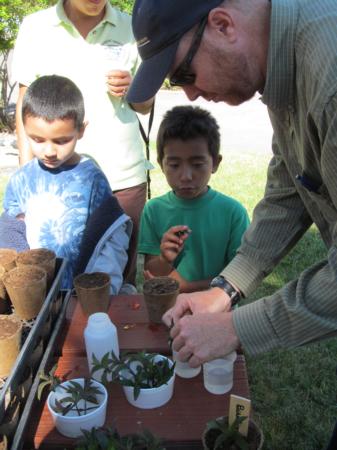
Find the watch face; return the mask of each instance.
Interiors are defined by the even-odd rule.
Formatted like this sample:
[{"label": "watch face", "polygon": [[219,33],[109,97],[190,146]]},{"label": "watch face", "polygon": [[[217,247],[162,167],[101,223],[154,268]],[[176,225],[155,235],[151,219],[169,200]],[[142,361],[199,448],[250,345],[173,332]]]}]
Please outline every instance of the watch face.
[{"label": "watch face", "polygon": [[218,287],[224,290],[229,296],[231,300],[231,305],[233,306],[238,303],[241,297],[239,293],[232,287],[230,283],[227,282],[223,276],[217,276],[211,281],[210,286],[213,287]]},{"label": "watch face", "polygon": [[223,286],[223,281],[225,280],[221,277],[219,276],[215,278],[214,278],[212,282],[212,284],[216,285],[214,286],[219,286],[219,287]]},{"label": "watch face", "polygon": [[220,286],[219,286],[218,277],[214,278],[213,278],[210,283],[210,287],[222,287]]}]

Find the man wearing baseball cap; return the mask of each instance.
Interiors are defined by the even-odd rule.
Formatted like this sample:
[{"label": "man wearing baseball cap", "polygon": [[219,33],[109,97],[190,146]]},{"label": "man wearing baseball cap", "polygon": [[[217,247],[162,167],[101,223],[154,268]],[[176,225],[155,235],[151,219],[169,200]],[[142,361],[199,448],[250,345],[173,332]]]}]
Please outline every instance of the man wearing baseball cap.
[{"label": "man wearing baseball cap", "polygon": [[[241,345],[247,353],[253,355],[279,348],[295,347],[335,335],[337,330],[337,28],[337,2],[333,0],[226,0],[136,0],[133,15],[133,29],[143,61],[128,92],[128,101],[141,102],[154,96],[167,75],[173,85],[181,86],[190,100],[198,98],[237,105],[249,99],[258,91],[262,96],[261,100],[267,105],[273,129],[273,157],[270,163],[264,197],[255,208],[253,220],[234,259],[212,283],[208,291],[180,295],[176,304],[164,317],[166,323],[175,322],[171,332],[174,347],[182,360],[188,360],[192,367],[229,353]],[[308,268],[292,281],[270,296],[232,310],[231,306],[251,294],[303,235],[312,223],[316,224],[327,249],[327,258]]]}]

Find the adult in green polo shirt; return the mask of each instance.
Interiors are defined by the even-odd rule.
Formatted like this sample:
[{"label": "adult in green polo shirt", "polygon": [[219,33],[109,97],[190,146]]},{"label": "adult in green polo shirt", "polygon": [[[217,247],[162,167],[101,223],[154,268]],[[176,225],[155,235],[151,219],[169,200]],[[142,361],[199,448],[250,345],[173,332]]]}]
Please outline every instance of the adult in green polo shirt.
[{"label": "adult in green polo shirt", "polygon": [[[191,101],[201,96],[208,100],[238,105],[259,92],[268,109],[273,128],[273,157],[270,163],[264,197],[255,209],[252,222],[235,257],[221,272],[222,277],[212,281],[209,292],[180,295],[175,308],[166,316],[167,324],[173,316],[175,325],[171,331],[174,349],[179,351],[179,359],[188,360],[193,368],[205,361],[230,353],[241,344],[246,352],[253,355],[276,348],[295,347],[337,334],[337,56],[337,0],[207,0],[136,0],[133,18],[133,27],[143,61],[129,90],[128,100],[141,101],[152,96],[168,73],[172,84],[181,85]],[[230,311],[230,303],[253,292],[263,279],[290,250],[312,224],[316,224],[327,249],[327,258],[309,267],[298,277],[270,296]],[[184,315],[187,309],[192,309],[194,315]]]},{"label": "adult in green polo shirt", "polygon": [[152,99],[139,103],[129,104],[124,98],[139,61],[139,57],[132,32],[130,16],[112,7],[107,0],[59,0],[55,6],[27,16],[21,25],[15,47],[13,62],[13,77],[20,85],[17,107],[17,132],[21,166],[32,157],[24,132],[21,115],[21,102],[27,87],[38,77],[42,75],[58,74],[69,78],[75,82],[84,95],[87,124],[85,137],[79,146],[78,151],[92,156],[104,172],[124,211],[132,218],[134,226],[130,252],[130,269],[127,277],[129,282],[134,283],[135,277],[136,248],[135,243],[140,215],[146,199],[146,171],[148,167],[143,150],[143,143],[139,132],[138,121],[135,111],[142,113],[148,112],[152,104]]}]

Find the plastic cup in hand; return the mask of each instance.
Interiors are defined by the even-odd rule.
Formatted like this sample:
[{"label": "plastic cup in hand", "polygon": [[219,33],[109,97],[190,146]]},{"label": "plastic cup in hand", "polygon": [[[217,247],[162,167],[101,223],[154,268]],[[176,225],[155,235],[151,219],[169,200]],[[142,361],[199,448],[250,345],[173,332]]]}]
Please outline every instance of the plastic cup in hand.
[{"label": "plastic cup in hand", "polygon": [[226,393],[232,389],[233,383],[233,366],[237,356],[237,354],[235,351],[222,358],[216,359],[208,362],[203,365],[204,385],[207,391],[213,394],[222,394]]},{"label": "plastic cup in hand", "polygon": [[172,355],[175,362],[175,373],[179,376],[183,378],[192,378],[196,376],[200,373],[201,369],[201,366],[197,367],[198,368],[193,368],[189,366],[188,362],[183,362],[178,359],[177,354],[178,352],[172,350]]},{"label": "plastic cup in hand", "polygon": [[119,45],[111,46],[105,45],[102,46],[104,66],[105,75],[110,71],[121,70],[125,70],[126,52],[124,46],[117,46]]}]

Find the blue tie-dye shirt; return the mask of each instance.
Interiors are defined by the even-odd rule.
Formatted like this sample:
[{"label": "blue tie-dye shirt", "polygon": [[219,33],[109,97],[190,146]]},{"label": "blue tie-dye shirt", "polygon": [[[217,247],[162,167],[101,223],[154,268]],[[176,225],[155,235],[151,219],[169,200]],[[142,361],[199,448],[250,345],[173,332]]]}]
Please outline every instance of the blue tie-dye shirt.
[{"label": "blue tie-dye shirt", "polygon": [[78,164],[70,166],[63,166],[57,169],[48,169],[35,159],[26,164],[12,176],[7,186],[4,199],[4,209],[11,216],[15,217],[21,213],[25,214],[25,219],[27,234],[27,240],[30,248],[47,248],[54,251],[58,257],[67,259],[69,263],[62,284],[63,289],[72,287],[72,276],[74,265],[78,256],[81,238],[89,216],[106,198],[112,194],[109,184],[104,174],[92,160],[83,156]]}]

